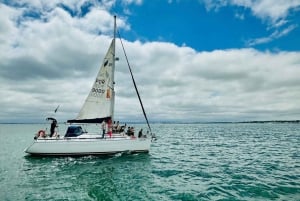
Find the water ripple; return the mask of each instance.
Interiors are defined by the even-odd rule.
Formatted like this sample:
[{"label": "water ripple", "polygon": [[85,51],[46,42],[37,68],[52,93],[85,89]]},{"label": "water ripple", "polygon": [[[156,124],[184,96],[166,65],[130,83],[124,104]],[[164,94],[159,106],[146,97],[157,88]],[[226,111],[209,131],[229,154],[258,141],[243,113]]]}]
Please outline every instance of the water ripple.
[{"label": "water ripple", "polygon": [[29,144],[36,125],[2,126],[1,140],[0,167],[0,197],[4,200],[122,200],[159,200],[163,201],[184,200],[254,200],[300,200],[300,124],[157,124],[152,127],[160,138],[153,145],[149,154],[120,154],[108,157],[81,157],[39,158],[24,156],[23,149]]}]

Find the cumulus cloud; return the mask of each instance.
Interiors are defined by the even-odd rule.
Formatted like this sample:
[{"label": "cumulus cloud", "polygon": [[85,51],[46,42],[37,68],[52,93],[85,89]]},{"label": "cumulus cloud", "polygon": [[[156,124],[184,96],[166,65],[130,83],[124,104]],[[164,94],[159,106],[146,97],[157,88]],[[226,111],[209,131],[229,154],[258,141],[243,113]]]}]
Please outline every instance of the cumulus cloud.
[{"label": "cumulus cloud", "polygon": [[[300,58],[300,52],[262,52],[251,48],[239,49],[218,50],[207,52],[199,52],[187,46],[180,47],[172,43],[129,41],[123,40],[134,75],[150,120],[215,121],[281,119],[294,119],[300,117],[300,107],[298,103],[300,96]],[[0,35],[0,47],[1,51],[0,60],[1,103],[2,108],[0,122],[40,121],[49,115],[53,115],[54,108],[61,105],[57,116],[62,122],[75,117],[88,93],[110,42],[113,16],[103,9],[91,9],[83,16],[74,16],[62,7],[56,7],[43,14],[40,18],[24,19],[24,9],[8,6],[1,4],[0,9],[0,21]],[[117,47],[117,56],[121,59],[117,62],[116,73],[116,118],[123,120],[141,120],[142,116],[123,54],[118,40]],[[120,28],[129,29],[130,25],[122,18],[117,21]],[[40,2],[36,1],[35,6],[47,7]]]},{"label": "cumulus cloud", "polygon": [[[260,52],[253,49],[225,50],[221,50],[209,52],[196,52],[189,48],[176,47],[172,44],[160,43],[143,44],[144,47],[151,56],[143,67],[147,69],[153,69],[148,78],[153,82],[147,86],[143,86],[144,90],[152,92],[145,94],[148,105],[155,109],[158,116],[168,114],[170,118],[187,119],[230,119],[235,117],[254,118],[271,118],[274,114],[278,119],[284,110],[288,109],[299,112],[299,108],[294,100],[299,99],[298,87],[294,87],[300,84],[298,80],[299,64],[299,53],[280,53]],[[150,80],[144,83],[151,83]],[[148,57],[140,57],[145,59]]]}]

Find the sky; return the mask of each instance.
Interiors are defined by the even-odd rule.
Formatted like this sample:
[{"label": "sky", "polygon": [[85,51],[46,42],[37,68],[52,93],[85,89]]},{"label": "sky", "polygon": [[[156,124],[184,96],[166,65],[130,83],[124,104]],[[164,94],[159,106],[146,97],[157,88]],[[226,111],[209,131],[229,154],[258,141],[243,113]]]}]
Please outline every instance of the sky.
[{"label": "sky", "polygon": [[[54,116],[61,122],[75,118],[88,94],[113,36],[113,16],[117,15],[117,27],[123,41],[130,64],[145,108],[150,122],[206,122],[229,121],[280,120],[293,120],[300,119],[300,0],[150,0],[53,0],[49,1],[39,0],[0,0],[0,103],[1,107],[0,123],[20,123],[43,122],[47,116]],[[117,56],[115,80],[116,86],[115,119],[125,122],[144,120],[131,80],[125,58],[118,39],[117,44]],[[58,112],[54,112],[59,105]]]}]

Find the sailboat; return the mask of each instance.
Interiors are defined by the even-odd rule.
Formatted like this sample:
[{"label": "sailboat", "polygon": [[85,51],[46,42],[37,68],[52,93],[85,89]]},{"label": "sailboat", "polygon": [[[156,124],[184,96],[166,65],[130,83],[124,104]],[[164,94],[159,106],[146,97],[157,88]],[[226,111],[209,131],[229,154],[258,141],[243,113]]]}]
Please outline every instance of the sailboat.
[{"label": "sailboat", "polygon": [[[52,121],[50,137],[45,130],[40,130],[31,145],[25,149],[25,152],[31,155],[48,156],[63,156],[86,155],[101,155],[114,154],[124,152],[134,153],[141,152],[149,152],[151,143],[156,138],[153,134],[148,120],[139,94],[132,73],[125,51],[122,41],[121,42],[127,62],[136,92],[142,108],[143,113],[149,129],[148,134],[137,137],[133,135],[127,135],[124,130],[117,130],[113,128],[115,98],[114,83],[115,63],[116,59],[115,55],[116,37],[116,15],[114,18],[114,36],[91,89],[77,117],[67,121],[68,127],[64,136],[61,136],[57,133],[52,136],[56,123],[56,119],[52,118],[47,119]],[[99,125],[99,132],[91,133],[84,130],[83,125],[91,125],[89,124],[100,125],[104,125],[106,132],[102,131]]]}]

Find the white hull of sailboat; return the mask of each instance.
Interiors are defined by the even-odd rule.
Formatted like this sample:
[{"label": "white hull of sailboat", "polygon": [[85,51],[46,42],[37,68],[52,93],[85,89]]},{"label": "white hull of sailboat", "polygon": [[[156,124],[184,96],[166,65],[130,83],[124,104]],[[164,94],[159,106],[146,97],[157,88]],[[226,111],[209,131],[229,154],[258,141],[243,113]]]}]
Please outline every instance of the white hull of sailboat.
[{"label": "white hull of sailboat", "polygon": [[56,156],[93,155],[106,155],[124,152],[134,153],[141,152],[149,152],[150,147],[151,143],[151,139],[147,138],[133,138],[135,139],[127,138],[108,138],[104,139],[92,138],[87,139],[81,138],[75,138],[71,139],[69,138],[53,139],[50,138],[46,139],[37,139],[24,151],[32,155],[49,156]]}]

